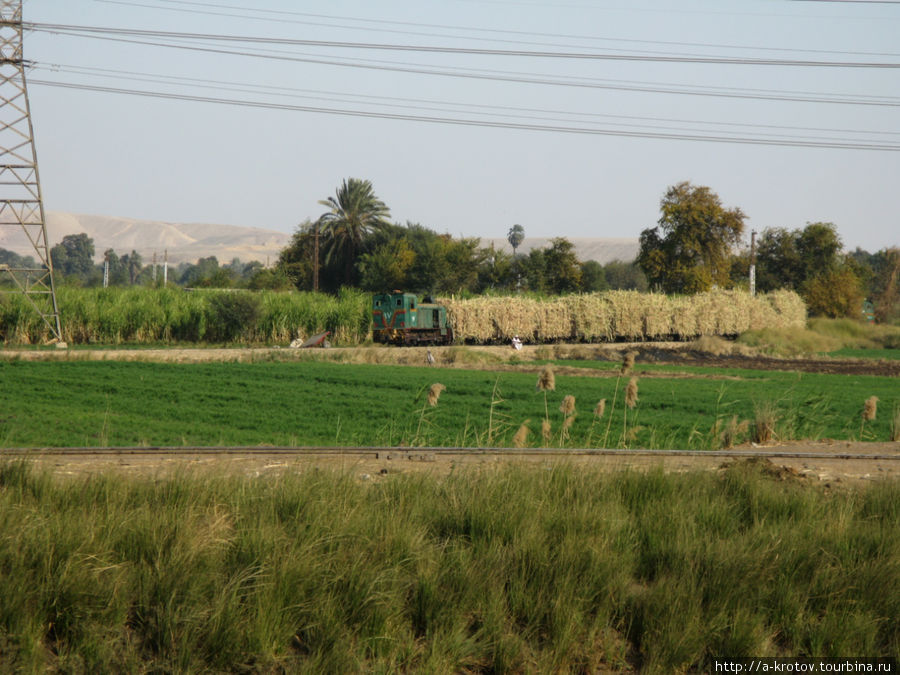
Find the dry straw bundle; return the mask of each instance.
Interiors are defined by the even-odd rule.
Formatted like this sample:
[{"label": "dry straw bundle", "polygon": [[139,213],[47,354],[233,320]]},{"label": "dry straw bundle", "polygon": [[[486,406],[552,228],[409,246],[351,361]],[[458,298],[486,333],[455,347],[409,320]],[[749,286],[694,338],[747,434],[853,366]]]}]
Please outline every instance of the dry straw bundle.
[{"label": "dry straw bundle", "polygon": [[689,296],[671,296],[633,291],[622,291],[568,296],[547,300],[519,297],[484,297],[462,300],[453,298],[441,301],[448,307],[456,338],[478,342],[507,341],[516,335],[527,341],[548,342],[566,340],[607,341],[616,339],[637,340],[657,340],[671,337],[692,338],[704,335],[733,335],[752,329],[767,327],[781,328],[802,327],[806,320],[806,307],[796,292],[782,291],[751,297],[747,292],[718,290]]}]

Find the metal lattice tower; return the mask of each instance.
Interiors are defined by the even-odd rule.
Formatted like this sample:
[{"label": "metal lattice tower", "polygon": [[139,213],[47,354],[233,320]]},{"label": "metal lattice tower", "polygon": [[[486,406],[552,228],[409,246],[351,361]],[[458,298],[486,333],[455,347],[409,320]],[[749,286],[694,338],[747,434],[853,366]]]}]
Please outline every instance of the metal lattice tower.
[{"label": "metal lattice tower", "polygon": [[4,277],[13,279],[14,292],[21,292],[47,325],[52,335],[52,341],[62,342],[62,334],[48,245],[31,116],[27,92],[23,54],[22,0],[0,0],[0,227],[0,231],[13,229],[24,231],[37,256],[37,267],[14,267],[0,264],[0,280]]}]

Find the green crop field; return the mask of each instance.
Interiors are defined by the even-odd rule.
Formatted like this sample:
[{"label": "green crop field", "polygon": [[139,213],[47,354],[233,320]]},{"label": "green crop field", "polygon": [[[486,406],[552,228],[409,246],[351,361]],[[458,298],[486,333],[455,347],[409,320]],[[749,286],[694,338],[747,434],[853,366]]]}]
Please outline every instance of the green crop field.
[{"label": "green crop field", "polygon": [[[750,439],[754,419],[769,414],[779,439],[889,440],[896,423],[900,394],[895,378],[641,365],[635,374],[638,398],[633,409],[623,405],[629,378],[595,371],[618,368],[614,364],[575,362],[580,368],[555,377],[555,391],[536,391],[537,372],[522,372],[329,363],[313,361],[187,364],[97,361],[34,362],[16,360],[0,362],[0,447],[156,445],[270,445],[357,444],[368,445],[509,446],[523,422],[529,427],[528,445],[587,447],[713,448]],[[559,407],[567,394],[575,397],[575,417],[567,422]],[[876,419],[867,421],[861,415],[866,399],[879,398]],[[427,404],[428,387],[436,382],[446,386],[436,406]],[[602,419],[593,414],[600,399],[607,400]],[[543,420],[550,421],[550,439],[541,438]]]},{"label": "green crop field", "polygon": [[566,466],[458,472],[447,477],[397,474],[379,482],[359,482],[349,475],[320,471],[262,478],[183,475],[164,480],[142,480],[100,475],[83,479],[53,478],[21,464],[0,464],[0,665],[2,672],[479,673],[712,672],[716,656],[900,657],[900,485],[886,480],[853,489],[831,490],[801,481],[774,482],[759,466],[742,462],[719,474],[606,473]]},{"label": "green crop field", "polygon": [[[392,473],[365,482],[349,471],[314,468],[259,477],[182,472],[145,478],[99,473],[80,478],[39,472],[27,462],[0,462],[0,672],[475,672],[708,672],[717,656],[900,656],[900,488],[896,480],[834,485],[772,475],[762,463],[740,462],[714,473],[665,474],[578,468],[563,459],[538,466],[514,464],[432,473]],[[630,376],[619,376],[620,364],[596,361],[482,364],[485,370],[292,360],[187,364],[82,360],[76,356],[60,361],[0,360],[0,447],[156,445],[510,445],[527,419],[530,445],[716,448],[750,439],[756,418],[770,416],[777,437],[887,440],[896,430],[900,402],[895,378],[638,364]],[[545,364],[556,368],[553,390],[536,387]],[[863,419],[864,402],[879,398],[876,419]],[[638,392],[633,408],[623,405],[632,376]],[[566,396],[574,397],[574,416],[559,411]],[[593,413],[601,399],[607,400],[602,418]]]}]

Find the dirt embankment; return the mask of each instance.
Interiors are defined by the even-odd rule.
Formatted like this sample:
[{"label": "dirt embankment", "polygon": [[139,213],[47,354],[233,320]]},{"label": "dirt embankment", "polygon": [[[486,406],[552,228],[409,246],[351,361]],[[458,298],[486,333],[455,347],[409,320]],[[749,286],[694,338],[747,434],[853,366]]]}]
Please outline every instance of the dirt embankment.
[{"label": "dirt embankment", "polygon": [[620,362],[627,351],[635,351],[637,364],[651,363],[722,368],[792,371],[816,373],[868,375],[900,377],[900,360],[846,359],[816,357],[786,358],[754,354],[751,350],[720,340],[717,349],[704,350],[691,343],[633,343],[567,344],[528,346],[517,352],[506,346],[405,347],[366,346],[328,349],[293,349],[278,347],[246,348],[114,348],[57,350],[35,349],[16,349],[0,350],[0,360],[104,360],[188,363],[238,361],[242,362],[309,359],[359,363],[402,365],[426,365],[426,351],[432,352],[437,367],[483,368],[500,370],[527,367],[529,362],[556,359]]},{"label": "dirt embankment", "polygon": [[900,376],[900,360],[844,359],[809,358],[783,358],[754,355],[733,354],[717,355],[687,350],[658,350],[651,348],[640,350],[638,360],[645,362],[663,363],[720,368],[738,368],[743,369],[793,371],[815,373],[890,376]]}]

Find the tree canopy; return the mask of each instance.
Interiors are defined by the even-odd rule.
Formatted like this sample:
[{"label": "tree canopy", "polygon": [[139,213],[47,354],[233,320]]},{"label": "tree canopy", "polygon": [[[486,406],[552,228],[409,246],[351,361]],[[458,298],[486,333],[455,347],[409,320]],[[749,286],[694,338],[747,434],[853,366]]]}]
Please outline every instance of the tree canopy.
[{"label": "tree canopy", "polygon": [[344,179],[341,186],[337,189],[335,197],[330,197],[318,203],[329,208],[317,221],[323,238],[323,247],[326,262],[340,261],[344,270],[344,283],[348,284],[354,283],[354,270],[357,254],[365,237],[378,229],[388,225],[389,209],[375,194],[371,181],[352,178]]},{"label": "tree canopy", "polygon": [[66,276],[88,276],[94,267],[93,257],[95,252],[93,240],[85,233],[65,235],[61,242],[51,248],[50,253],[54,269]]},{"label": "tree canopy", "polygon": [[518,224],[514,224],[507,233],[507,238],[513,250],[513,255],[515,256],[518,246],[521,244],[525,237],[525,232],[523,227]]},{"label": "tree canopy", "polygon": [[714,286],[726,287],[730,285],[730,270],[732,247],[739,243],[744,227],[745,216],[739,208],[725,209],[718,196],[707,187],[695,186],[687,181],[668,188],[660,203],[661,216],[656,227],[642,230],[638,262],[651,284],[666,292],[681,293],[694,293],[708,290]]}]

